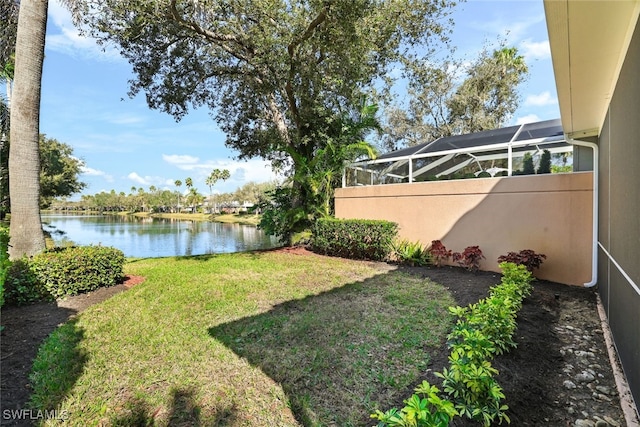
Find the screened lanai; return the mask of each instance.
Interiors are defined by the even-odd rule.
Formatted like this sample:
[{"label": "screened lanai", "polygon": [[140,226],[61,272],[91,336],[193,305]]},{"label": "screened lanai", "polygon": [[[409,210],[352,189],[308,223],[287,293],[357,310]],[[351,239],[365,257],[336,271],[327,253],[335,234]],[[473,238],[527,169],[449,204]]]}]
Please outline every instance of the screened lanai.
[{"label": "screened lanai", "polygon": [[359,161],[348,166],[343,177],[343,187],[352,186],[418,182],[445,179],[459,179],[480,177],[511,176],[523,173],[523,160],[526,153],[531,155],[535,163],[539,163],[542,153],[546,150],[553,154],[563,154],[555,157],[556,161],[565,162],[572,156],[573,146],[565,141],[560,119],[525,124],[468,134],[445,137],[381,155],[374,159]]}]

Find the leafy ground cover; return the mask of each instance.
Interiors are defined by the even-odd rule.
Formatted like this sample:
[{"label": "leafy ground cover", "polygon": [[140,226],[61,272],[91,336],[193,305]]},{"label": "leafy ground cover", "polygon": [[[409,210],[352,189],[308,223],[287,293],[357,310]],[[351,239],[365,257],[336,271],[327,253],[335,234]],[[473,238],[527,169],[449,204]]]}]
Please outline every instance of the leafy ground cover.
[{"label": "leafy ground cover", "polygon": [[[417,324],[423,358],[413,361],[416,348],[398,348],[398,333],[404,342],[417,342],[408,325],[414,323],[416,309],[439,320],[429,305],[451,304],[466,305],[485,297],[489,288],[500,281],[498,274],[485,272],[470,273],[460,268],[419,267],[395,269],[387,265],[351,261],[283,250],[262,253],[155,260],[137,260],[127,264],[128,284],[139,283],[123,293],[124,284],[59,302],[2,308],[2,410],[24,408],[32,390],[36,400],[47,408],[67,409],[67,425],[139,425],[298,426],[371,426],[370,409],[378,403],[381,410],[403,406],[402,402],[423,379],[439,384],[433,373],[446,366],[449,352],[442,335],[435,347],[425,343],[439,340]],[[601,397],[599,390],[616,390],[599,325],[593,290],[539,281],[518,315],[517,348],[495,359],[499,383],[504,389],[512,426],[573,425],[577,419],[605,419],[625,425],[616,395]],[[50,332],[71,317],[71,321],[48,340],[36,363],[36,383],[29,386],[28,375],[39,344]],[[587,383],[576,382],[573,377],[589,367],[595,369],[597,380]],[[32,425],[28,420],[2,419],[0,425]],[[457,418],[454,427],[475,425]],[[574,380],[576,388],[565,388],[564,381]]]}]

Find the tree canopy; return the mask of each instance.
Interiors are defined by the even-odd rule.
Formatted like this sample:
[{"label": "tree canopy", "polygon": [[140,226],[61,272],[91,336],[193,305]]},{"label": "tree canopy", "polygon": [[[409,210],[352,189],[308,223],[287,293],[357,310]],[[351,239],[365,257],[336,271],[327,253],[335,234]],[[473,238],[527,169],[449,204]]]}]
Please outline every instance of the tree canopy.
[{"label": "tree canopy", "polygon": [[403,145],[414,145],[441,137],[475,132],[503,127],[515,112],[519,104],[518,85],[526,79],[528,70],[523,58],[514,47],[502,46],[492,51],[485,48],[473,62],[467,63],[450,59],[438,63],[426,62],[411,65],[408,71],[408,102],[402,106],[395,105],[387,109],[387,123],[382,143],[386,149],[394,150]]},{"label": "tree canopy", "polygon": [[51,139],[41,134],[40,139],[40,163],[41,167],[40,176],[40,206],[44,208],[48,207],[54,198],[61,197],[67,197],[80,192],[86,187],[86,183],[79,181],[79,175],[82,171],[84,165],[83,161],[73,156],[73,151],[72,147],[55,139]]},{"label": "tree canopy", "polygon": [[301,159],[310,160],[324,147],[329,139],[340,134],[343,115],[359,111],[361,98],[401,63],[415,59],[417,55],[428,56],[436,44],[446,36],[448,26],[443,20],[455,3],[450,0],[411,1],[406,0],[242,0],[231,2],[211,2],[195,0],[174,0],[163,2],[120,0],[77,0],[69,3],[78,22],[101,42],[116,44],[132,66],[135,76],[130,83],[130,96],[144,91],[149,107],[169,113],[179,120],[193,107],[208,107],[226,135],[226,145],[238,152],[240,158],[262,157],[294,175]]},{"label": "tree canopy", "polygon": [[[45,208],[49,206],[54,198],[67,197],[80,192],[86,188],[86,184],[80,181],[79,178],[84,162],[74,156],[72,147],[55,139],[48,138],[41,133],[39,140],[40,164],[40,207]],[[9,144],[5,144],[0,155],[0,174],[1,184],[0,192],[4,197],[8,197],[8,158]],[[4,206],[8,207],[9,203],[5,203]]]}]

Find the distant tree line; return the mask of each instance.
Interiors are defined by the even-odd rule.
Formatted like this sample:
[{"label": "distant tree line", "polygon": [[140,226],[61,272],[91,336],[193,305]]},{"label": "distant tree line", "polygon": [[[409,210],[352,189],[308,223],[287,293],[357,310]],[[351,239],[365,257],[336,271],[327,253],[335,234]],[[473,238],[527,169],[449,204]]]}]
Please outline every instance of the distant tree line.
[{"label": "distant tree line", "polygon": [[[201,194],[191,185],[185,196],[179,190],[162,189],[152,185],[146,189],[142,187],[132,187],[129,193],[112,191],[104,191],[91,195],[82,195],[80,201],[71,201],[66,198],[58,198],[49,207],[54,210],[88,211],[101,212],[126,212],[135,213],[139,212],[162,213],[194,212],[200,210],[206,213],[220,212],[228,208],[248,204],[256,204],[266,198],[265,194],[278,186],[276,182],[259,183],[253,182],[248,182],[233,192],[218,194],[211,193],[208,198]],[[176,187],[182,186],[182,181],[176,179]],[[193,182],[188,177],[185,182]]]}]

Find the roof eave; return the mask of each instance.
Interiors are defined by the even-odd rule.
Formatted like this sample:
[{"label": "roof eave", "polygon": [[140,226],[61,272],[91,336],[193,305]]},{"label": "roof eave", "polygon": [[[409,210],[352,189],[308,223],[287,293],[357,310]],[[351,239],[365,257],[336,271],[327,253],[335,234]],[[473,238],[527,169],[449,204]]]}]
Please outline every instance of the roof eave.
[{"label": "roof eave", "polygon": [[544,0],[546,19],[563,129],[568,134],[587,136],[598,135],[606,116],[607,110],[635,28],[640,14],[640,0],[610,1]]}]

